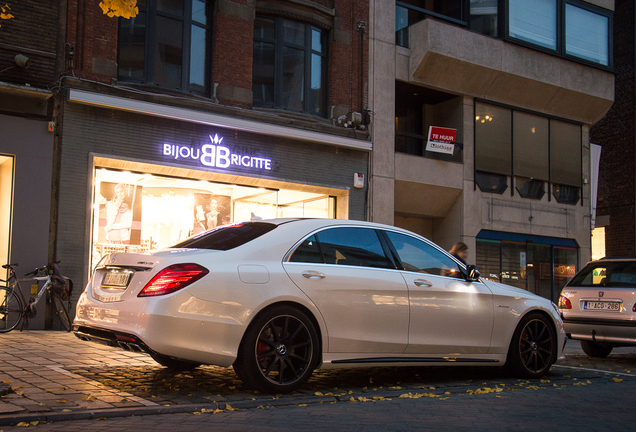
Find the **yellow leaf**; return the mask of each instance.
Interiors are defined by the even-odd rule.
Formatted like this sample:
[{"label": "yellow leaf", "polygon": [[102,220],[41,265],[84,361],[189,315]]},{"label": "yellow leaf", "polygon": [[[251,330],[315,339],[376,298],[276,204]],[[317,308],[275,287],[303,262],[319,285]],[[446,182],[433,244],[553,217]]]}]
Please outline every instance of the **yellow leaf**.
[{"label": "yellow leaf", "polygon": [[70,412],[73,410],[69,409],[63,409],[62,412]]},{"label": "yellow leaf", "polygon": [[297,406],[301,407],[305,407],[308,405],[306,404],[300,404]]},{"label": "yellow leaf", "polygon": [[51,393],[55,390],[49,389],[45,389],[45,392],[47,392]]},{"label": "yellow leaf", "polygon": [[226,410],[232,411],[236,411],[239,409],[231,407],[229,404],[226,404]]},{"label": "yellow leaf", "polygon": [[16,426],[21,427],[28,427],[29,425],[29,423],[27,422],[21,422],[16,425]]},{"label": "yellow leaf", "polygon": [[613,378],[613,381],[617,383],[623,382],[623,379],[619,378],[615,378],[617,377]]},{"label": "yellow leaf", "polygon": [[314,395],[319,396],[323,396],[323,393],[322,393],[318,391],[314,393],[316,394]]},{"label": "yellow leaf", "polygon": [[201,412],[193,412],[194,415],[201,415]]},{"label": "yellow leaf", "polygon": [[96,400],[94,396],[90,396],[90,394],[88,397],[84,398],[81,399],[84,401],[94,401]]},{"label": "yellow leaf", "polygon": [[66,400],[58,400],[57,403],[66,403]]}]

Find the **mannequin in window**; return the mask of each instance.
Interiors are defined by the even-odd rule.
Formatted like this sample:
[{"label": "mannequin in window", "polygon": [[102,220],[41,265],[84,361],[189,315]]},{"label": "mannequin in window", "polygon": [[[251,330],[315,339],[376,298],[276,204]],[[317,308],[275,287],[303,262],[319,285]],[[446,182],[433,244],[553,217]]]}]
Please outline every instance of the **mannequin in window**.
[{"label": "mannequin in window", "polygon": [[105,227],[106,237],[109,243],[118,244],[130,244],[131,229],[133,218],[133,213],[130,204],[125,200],[126,196],[126,186],[123,184],[116,184],[113,198],[106,203],[106,210],[107,222]]}]

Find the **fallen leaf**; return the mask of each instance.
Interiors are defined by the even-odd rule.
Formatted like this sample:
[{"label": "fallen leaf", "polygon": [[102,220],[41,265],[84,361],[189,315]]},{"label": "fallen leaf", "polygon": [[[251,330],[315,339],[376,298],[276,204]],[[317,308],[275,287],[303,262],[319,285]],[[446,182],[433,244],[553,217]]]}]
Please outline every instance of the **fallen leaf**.
[{"label": "fallen leaf", "polygon": [[55,390],[50,389],[46,389],[43,391],[51,393]]},{"label": "fallen leaf", "polygon": [[201,415],[201,412],[193,412],[194,415]]},{"label": "fallen leaf", "polygon": [[66,403],[66,400],[58,400],[57,403]]},{"label": "fallen leaf", "polygon": [[306,404],[300,404],[297,406],[301,407],[305,407],[308,405]]},{"label": "fallen leaf", "polygon": [[618,383],[623,382],[623,379],[614,377],[613,380],[614,382]]},{"label": "fallen leaf", "polygon": [[94,401],[96,400],[94,396],[89,395],[88,397],[84,398],[81,399],[84,401]]}]

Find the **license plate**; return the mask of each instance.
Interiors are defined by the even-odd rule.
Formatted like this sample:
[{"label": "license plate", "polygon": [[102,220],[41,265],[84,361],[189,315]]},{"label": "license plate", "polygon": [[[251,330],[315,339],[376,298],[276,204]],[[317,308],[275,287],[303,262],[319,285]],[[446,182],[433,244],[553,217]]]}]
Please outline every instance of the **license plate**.
[{"label": "license plate", "polygon": [[127,287],[130,277],[130,273],[118,272],[109,272],[104,275],[104,277],[102,282],[102,286],[115,287],[123,288]]},{"label": "license plate", "polygon": [[620,311],[620,302],[592,302],[586,301],[584,304],[584,309],[589,310],[599,310],[616,311],[616,312]]}]

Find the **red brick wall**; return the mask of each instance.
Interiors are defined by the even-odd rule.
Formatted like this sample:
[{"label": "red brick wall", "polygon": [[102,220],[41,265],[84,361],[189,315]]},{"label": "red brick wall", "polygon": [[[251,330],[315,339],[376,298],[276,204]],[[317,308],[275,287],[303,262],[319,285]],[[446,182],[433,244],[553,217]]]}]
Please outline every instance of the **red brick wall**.
[{"label": "red brick wall", "polygon": [[610,215],[610,224],[606,229],[606,256],[636,257],[636,224],[634,207],[636,194],[636,166],[635,89],[634,58],[635,40],[635,9],[633,0],[615,0],[613,43],[614,69],[616,73],[615,86],[615,102],[606,116],[590,129],[590,139],[592,143],[602,145],[600,166],[597,216]]},{"label": "red brick wall", "polygon": [[100,0],[67,0],[68,8],[66,41],[75,48],[74,68],[71,72],[67,62],[67,74],[82,78],[106,83],[110,83],[112,77],[93,73],[93,59],[98,58],[114,62],[117,62],[117,37],[118,19],[103,14],[102,10],[99,6]]},{"label": "red brick wall", "polygon": [[[361,111],[367,103],[368,49],[368,30],[364,33],[362,57],[360,51],[360,37],[356,28],[358,20],[362,20],[368,25],[369,6],[366,0],[315,0],[316,3],[336,11],[341,27],[337,29],[349,33],[351,37],[351,43],[335,42],[332,37],[329,47],[329,72],[328,106],[337,105],[353,111]],[[103,14],[98,5],[101,0],[68,0],[67,42],[75,47],[75,67],[73,73],[77,77],[108,83],[112,80],[110,76],[99,75],[92,72],[93,58],[99,58],[113,62],[117,61],[117,18],[110,18]],[[212,82],[250,91],[252,72],[253,21],[216,12],[214,17],[212,49]],[[248,108],[248,104],[244,104],[230,100],[220,100],[223,104]],[[228,0],[243,5],[248,4],[247,0]],[[360,88],[361,84],[363,91],[361,103]],[[360,84],[360,73],[364,78]]]},{"label": "red brick wall", "polygon": [[[58,10],[59,2],[54,0],[2,0],[2,7],[7,3],[10,8],[7,12],[15,17],[9,20],[0,20],[0,42],[8,45],[0,46],[0,76],[0,81],[20,85],[28,84],[34,87],[44,88],[56,80],[55,57],[57,46]],[[17,54],[26,55],[31,61],[28,69],[22,69],[14,66],[14,59]],[[28,52],[19,48],[26,48],[34,51]]]}]

